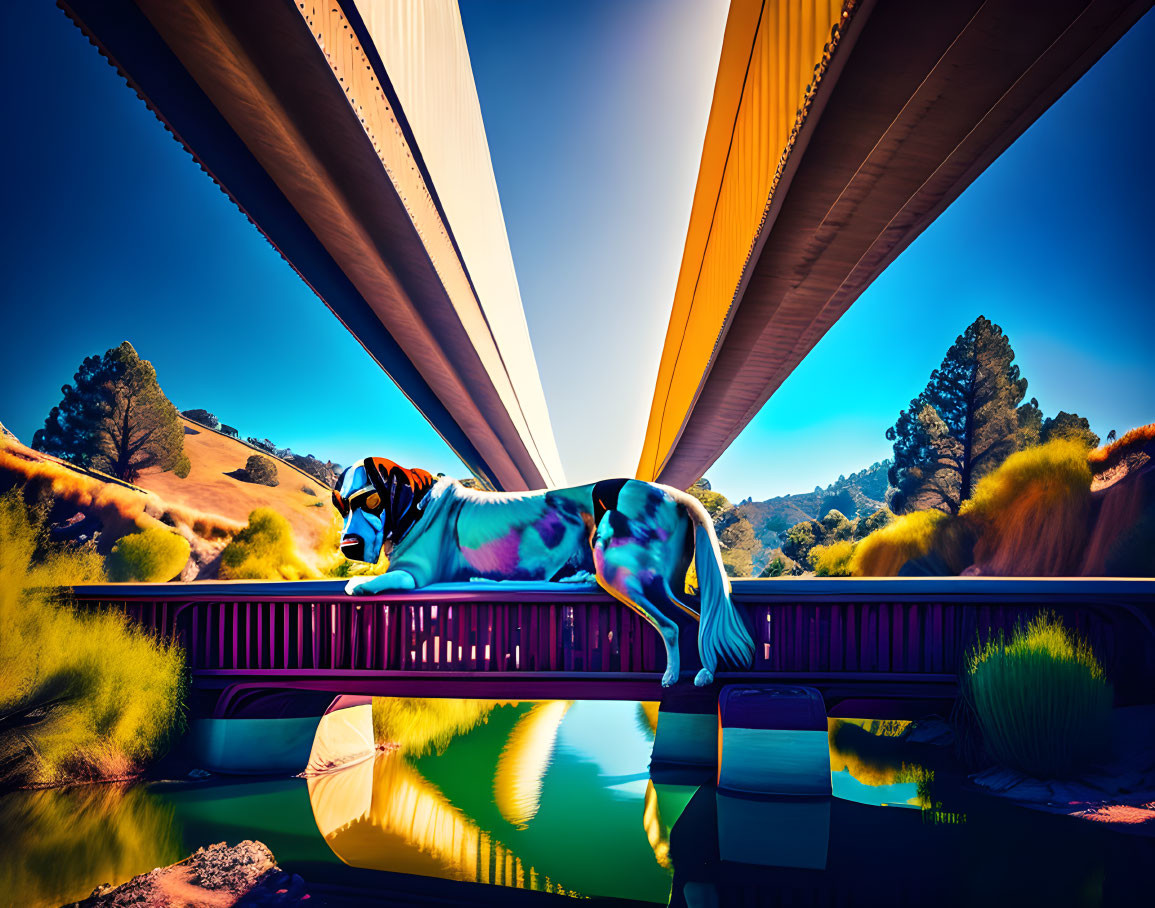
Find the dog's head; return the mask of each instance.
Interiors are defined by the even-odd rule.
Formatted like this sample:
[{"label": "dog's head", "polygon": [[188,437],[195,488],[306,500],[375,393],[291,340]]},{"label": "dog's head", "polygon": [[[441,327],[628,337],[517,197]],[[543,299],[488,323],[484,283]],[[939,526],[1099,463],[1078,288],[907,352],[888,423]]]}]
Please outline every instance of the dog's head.
[{"label": "dog's head", "polygon": [[376,563],[383,551],[387,556],[421,515],[425,496],[435,482],[430,473],[420,469],[405,469],[384,458],[370,457],[342,472],[332,493],[334,505],[345,520],[340,548],[345,557],[351,560]]}]

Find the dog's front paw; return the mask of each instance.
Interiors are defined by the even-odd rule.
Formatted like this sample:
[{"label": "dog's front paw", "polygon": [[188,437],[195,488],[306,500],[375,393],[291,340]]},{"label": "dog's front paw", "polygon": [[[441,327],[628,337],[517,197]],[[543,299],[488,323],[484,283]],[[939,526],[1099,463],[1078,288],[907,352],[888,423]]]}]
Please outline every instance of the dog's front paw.
[{"label": "dog's front paw", "polygon": [[565,577],[560,578],[557,582],[561,583],[582,584],[597,584],[597,580],[594,574],[587,571],[578,571],[573,574]]},{"label": "dog's front paw", "polygon": [[373,591],[366,588],[369,583],[376,578],[371,576],[352,577],[345,585],[344,590],[347,595],[365,595]]},{"label": "dog's front paw", "polygon": [[708,686],[714,682],[714,673],[703,667],[697,674],[694,681],[695,686],[702,687]]},{"label": "dog's front paw", "polygon": [[386,572],[376,576],[352,578],[346,585],[345,590],[348,595],[369,595],[379,593],[414,590],[417,583],[412,575],[404,571],[397,570]]}]

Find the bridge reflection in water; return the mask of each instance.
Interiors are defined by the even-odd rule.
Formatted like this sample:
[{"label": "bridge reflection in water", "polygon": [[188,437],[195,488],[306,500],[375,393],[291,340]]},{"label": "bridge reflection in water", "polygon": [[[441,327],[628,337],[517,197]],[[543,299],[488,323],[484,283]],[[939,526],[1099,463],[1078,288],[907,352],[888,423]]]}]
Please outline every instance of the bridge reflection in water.
[{"label": "bridge reflection in water", "polygon": [[[308,794],[317,828],[337,858],[351,866],[579,896],[600,895],[666,902],[670,887],[669,865],[656,862],[649,846],[643,818],[648,778],[645,767],[652,734],[634,702],[550,702],[496,705],[476,727],[454,738],[441,754],[421,754],[400,746],[348,768],[308,778]],[[418,708],[413,711],[436,723],[435,713]]]}]

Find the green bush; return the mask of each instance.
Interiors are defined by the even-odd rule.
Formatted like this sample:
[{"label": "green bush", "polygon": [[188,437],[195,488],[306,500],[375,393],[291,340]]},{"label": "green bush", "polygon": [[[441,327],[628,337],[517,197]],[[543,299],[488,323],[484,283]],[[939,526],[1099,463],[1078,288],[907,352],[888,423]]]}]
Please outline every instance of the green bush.
[{"label": "green bush", "polygon": [[247,526],[239,532],[222,552],[219,576],[223,579],[299,579],[308,572],[298,555],[294,545],[290,524],[286,518],[274,510],[266,507],[256,509],[250,513]]},{"label": "green bush", "polygon": [[888,525],[895,519],[895,515],[887,508],[882,508],[869,515],[863,516],[856,520],[854,526],[854,539],[861,539]]},{"label": "green bush", "polygon": [[259,484],[274,487],[279,484],[277,466],[272,460],[261,455],[253,454],[247,460],[245,470],[248,481]]},{"label": "green bush", "polygon": [[855,546],[853,542],[844,540],[826,545],[817,545],[812,548],[808,556],[809,561],[817,576],[851,576],[851,560],[854,553]]},{"label": "green bush", "polygon": [[976,716],[988,754],[1000,764],[1040,778],[1069,777],[1087,769],[1108,752],[1113,690],[1087,644],[1067,629],[1053,613],[1041,613],[1025,626],[1017,627],[1009,643],[1001,637],[972,652],[963,685]]},{"label": "green bush", "polygon": [[191,550],[189,542],[179,534],[155,527],[122,537],[114,545],[108,558],[108,568],[110,579],[117,582],[158,582],[171,580],[179,575],[189,558]]},{"label": "green bush", "polygon": [[132,628],[121,615],[81,613],[57,602],[41,583],[95,579],[71,573],[72,568],[92,569],[88,556],[44,549],[42,529],[31,519],[17,493],[0,497],[0,785],[44,783],[122,776],[134,771],[161,751],[180,722],[185,679],[183,650]]}]

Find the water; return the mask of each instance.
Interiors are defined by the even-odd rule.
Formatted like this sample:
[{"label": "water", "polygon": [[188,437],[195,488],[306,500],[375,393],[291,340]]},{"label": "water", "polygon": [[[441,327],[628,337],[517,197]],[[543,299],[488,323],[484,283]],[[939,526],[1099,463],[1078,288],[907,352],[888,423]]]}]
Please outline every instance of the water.
[{"label": "water", "polygon": [[928,751],[911,751],[896,739],[901,723],[831,722],[832,799],[778,803],[725,798],[698,780],[649,775],[655,705],[623,702],[484,704],[437,701],[420,706],[392,700],[388,720],[399,747],[343,771],[309,779],[228,779],[16,793],[0,798],[4,851],[0,859],[0,904],[55,905],[82,897],[100,882],[116,882],[181,858],[203,844],[252,838],[266,842],[281,864],[317,886],[321,904],[335,892],[383,895],[416,887],[469,902],[482,892],[495,896],[510,888],[661,904],[710,904],[711,892],[723,903],[958,904],[1134,905],[1153,855],[1152,841],[1066,818],[1028,811],[964,790],[962,777]]}]

